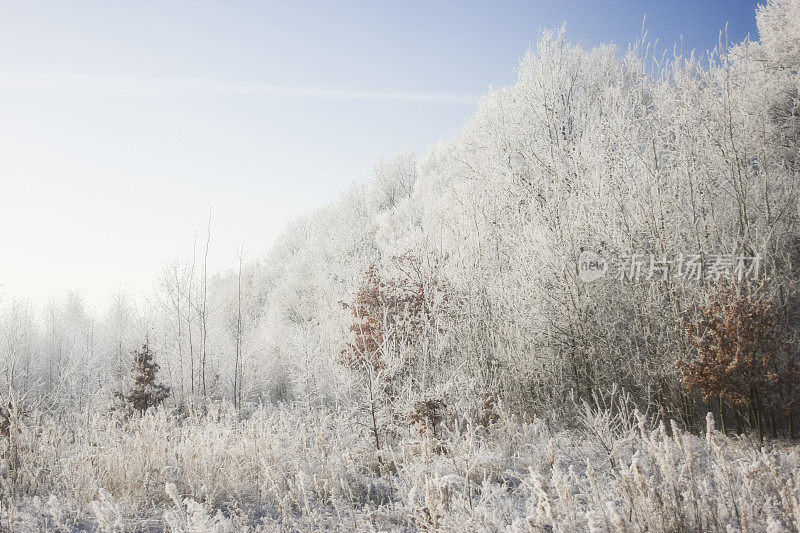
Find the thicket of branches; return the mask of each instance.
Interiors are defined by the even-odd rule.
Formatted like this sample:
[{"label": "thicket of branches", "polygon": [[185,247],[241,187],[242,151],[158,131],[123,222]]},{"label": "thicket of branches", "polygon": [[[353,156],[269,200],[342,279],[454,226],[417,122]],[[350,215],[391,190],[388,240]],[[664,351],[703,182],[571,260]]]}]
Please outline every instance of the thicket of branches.
[{"label": "thicket of branches", "polygon": [[[167,265],[150,300],[134,303],[120,295],[102,316],[87,311],[76,294],[39,310],[6,300],[0,325],[4,393],[58,413],[104,410],[126,378],[130,351],[149,337],[174,407],[225,399],[241,408],[263,402],[304,400],[316,405],[358,404],[377,443],[378,427],[428,401],[454,404],[465,400],[478,410],[498,400],[508,412],[521,417],[546,416],[569,421],[574,406],[612,383],[627,391],[641,411],[699,431],[704,413],[711,408],[727,429],[788,436],[796,423],[799,296],[798,170],[800,163],[800,8],[795,0],[771,2],[757,11],[759,40],[730,45],[722,34],[719,47],[708,55],[657,53],[644,39],[623,51],[611,45],[588,49],[567,39],[566,31],[542,32],[535,50],[524,56],[516,84],[489,92],[461,132],[420,158],[407,153],[376,163],[373,179],[348,191],[338,202],[294,223],[266,256],[224,274],[208,275],[205,259],[214,228],[202,237],[194,257]],[[634,253],[673,258],[693,253],[708,261],[717,254],[761,256],[769,283],[744,282],[745,300],[725,290],[727,279],[614,281],[581,282],[575,265],[582,250],[611,257]]]}]

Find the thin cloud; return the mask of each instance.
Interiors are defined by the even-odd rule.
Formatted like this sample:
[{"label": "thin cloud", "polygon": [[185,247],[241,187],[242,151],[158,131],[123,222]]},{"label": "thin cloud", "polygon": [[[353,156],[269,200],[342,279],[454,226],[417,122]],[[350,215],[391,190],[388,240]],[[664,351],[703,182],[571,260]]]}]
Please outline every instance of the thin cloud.
[{"label": "thin cloud", "polygon": [[330,88],[308,88],[281,86],[259,83],[193,78],[135,78],[96,76],[65,76],[2,74],[0,78],[0,91],[11,92],[52,92],[59,93],[183,95],[190,94],[248,96],[276,98],[391,101],[396,102],[421,102],[466,105],[475,105],[481,98],[477,95],[442,93],[408,92],[392,92]]}]

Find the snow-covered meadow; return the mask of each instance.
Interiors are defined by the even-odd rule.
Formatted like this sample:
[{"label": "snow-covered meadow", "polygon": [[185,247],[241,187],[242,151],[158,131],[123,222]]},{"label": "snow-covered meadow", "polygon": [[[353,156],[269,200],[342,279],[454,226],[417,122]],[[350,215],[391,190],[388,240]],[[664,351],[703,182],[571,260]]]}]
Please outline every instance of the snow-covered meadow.
[{"label": "snow-covered meadow", "polygon": [[442,423],[439,437],[411,430],[398,442],[376,454],[353,422],[355,414],[302,406],[261,408],[243,418],[232,409],[214,408],[205,414],[152,412],[122,428],[117,421],[95,416],[79,425],[68,426],[43,418],[12,426],[13,435],[4,472],[4,528],[13,530],[194,531],[352,531],[356,530],[523,531],[796,531],[800,525],[800,506],[797,479],[800,474],[800,450],[786,442],[774,442],[762,447],[753,439],[726,437],[715,430],[712,416],[702,435],[688,434],[675,426],[653,425],[635,413],[620,411],[618,417],[587,403],[578,413],[574,427],[559,430],[543,420],[521,423],[503,414],[487,428],[455,412]]}]

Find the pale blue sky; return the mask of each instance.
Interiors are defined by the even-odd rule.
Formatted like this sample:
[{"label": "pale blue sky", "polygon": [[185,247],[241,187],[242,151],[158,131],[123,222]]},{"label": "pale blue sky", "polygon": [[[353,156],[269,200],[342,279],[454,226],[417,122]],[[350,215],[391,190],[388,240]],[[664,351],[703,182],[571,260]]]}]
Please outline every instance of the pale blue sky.
[{"label": "pale blue sky", "polygon": [[403,2],[1,1],[0,11],[0,294],[25,296],[38,303],[76,288],[100,312],[114,291],[123,287],[132,297],[146,292],[166,261],[190,253],[195,232],[204,232],[209,202],[213,207],[211,269],[232,268],[242,240],[254,258],[264,253],[289,220],[332,201],[353,182],[368,179],[373,160],[408,148],[424,154],[429,146],[454,134],[474,111],[479,97],[490,87],[513,83],[516,65],[541,28],[555,28],[566,20],[568,35],[589,45],[612,41],[624,46],[639,36],[644,13],[649,36],[670,49],[683,33],[685,49],[705,50],[716,45],[718,32],[728,21],[730,41],[756,36],[753,1],[663,1],[645,2]]}]

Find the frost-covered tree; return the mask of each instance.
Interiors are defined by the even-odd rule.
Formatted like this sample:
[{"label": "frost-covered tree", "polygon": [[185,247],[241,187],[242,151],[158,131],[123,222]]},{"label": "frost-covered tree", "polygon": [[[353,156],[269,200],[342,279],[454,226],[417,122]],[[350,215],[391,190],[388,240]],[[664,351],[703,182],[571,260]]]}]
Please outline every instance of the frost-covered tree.
[{"label": "frost-covered tree", "polygon": [[113,396],[122,403],[122,409],[128,413],[143,413],[150,408],[160,405],[169,395],[170,388],[157,381],[157,376],[160,366],[154,360],[154,355],[150,348],[149,341],[146,340],[141,349],[133,351],[132,374],[132,385],[127,393],[116,391]]}]

